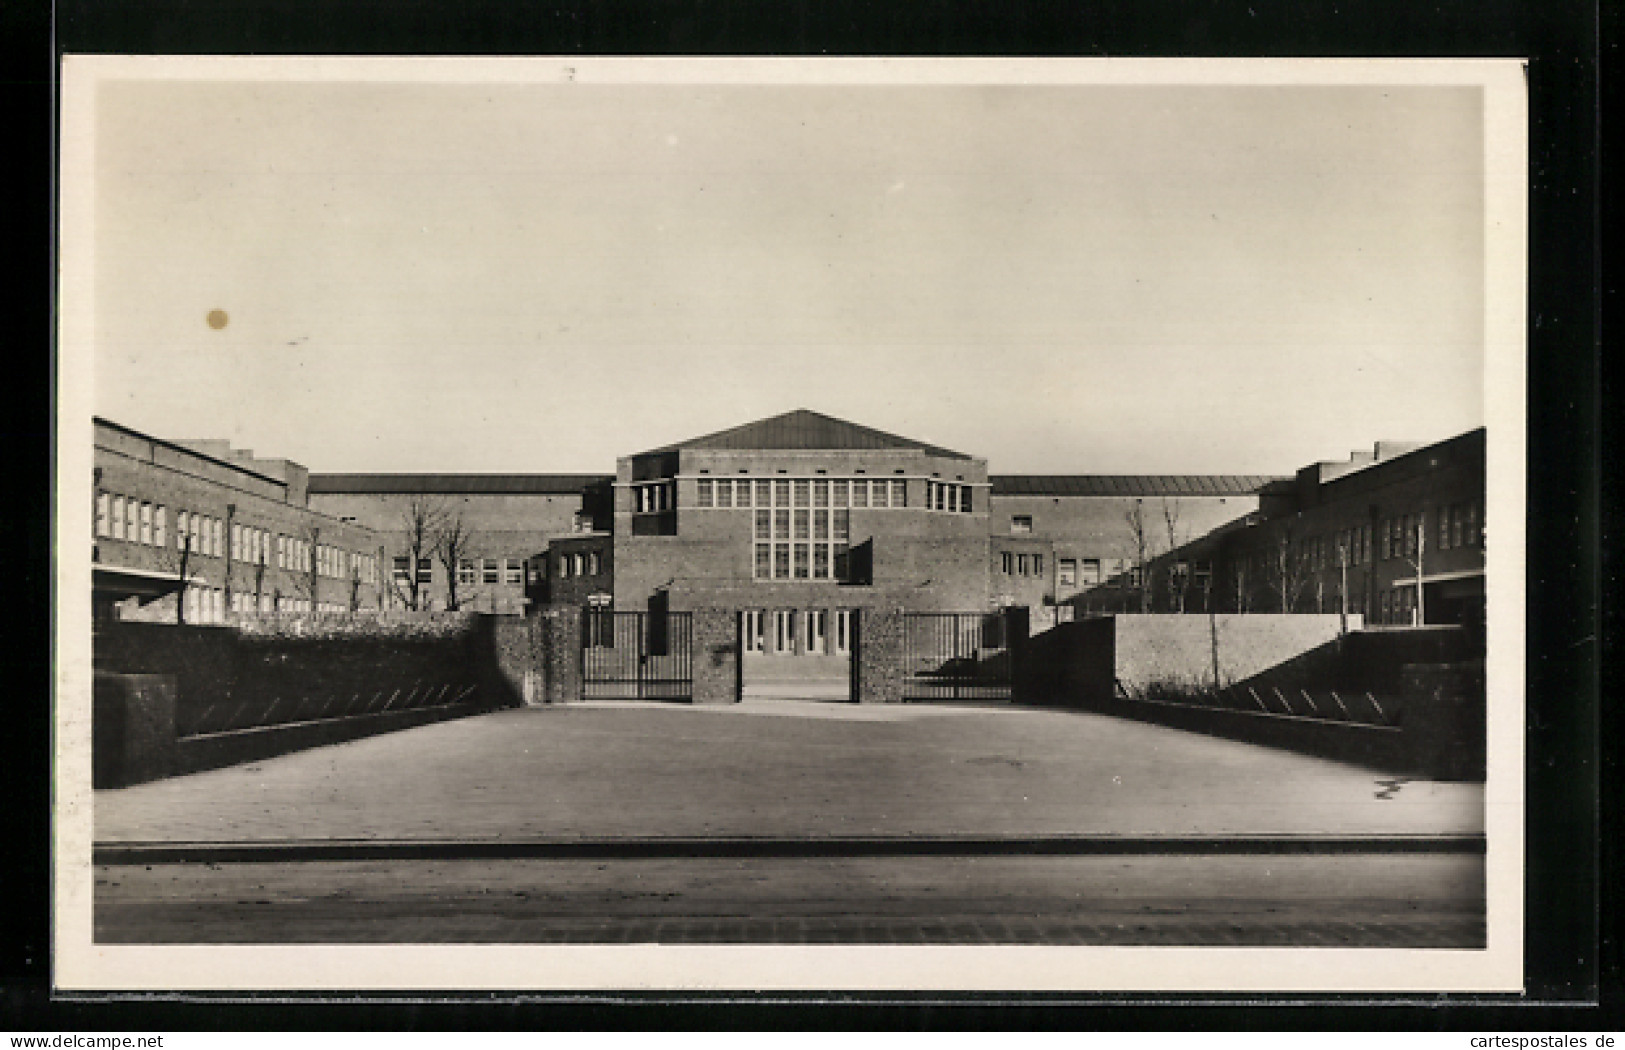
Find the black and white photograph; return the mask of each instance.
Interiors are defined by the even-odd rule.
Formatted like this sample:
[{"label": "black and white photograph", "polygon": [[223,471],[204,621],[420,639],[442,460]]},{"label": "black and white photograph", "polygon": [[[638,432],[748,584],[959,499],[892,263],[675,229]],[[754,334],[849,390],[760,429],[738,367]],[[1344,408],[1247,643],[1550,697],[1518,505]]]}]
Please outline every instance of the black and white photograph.
[{"label": "black and white photograph", "polygon": [[1364,992],[1517,990],[1522,978],[1526,88],[1518,61],[68,57],[62,87],[55,926],[59,986],[72,989],[915,989]]}]

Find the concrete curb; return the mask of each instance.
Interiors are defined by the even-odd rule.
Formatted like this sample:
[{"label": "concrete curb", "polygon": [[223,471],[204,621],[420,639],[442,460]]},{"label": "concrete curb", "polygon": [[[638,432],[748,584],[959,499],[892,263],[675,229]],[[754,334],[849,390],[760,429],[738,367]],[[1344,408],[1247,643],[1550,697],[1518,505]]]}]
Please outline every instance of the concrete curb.
[{"label": "concrete curb", "polygon": [[329,862],[371,860],[490,860],[786,858],[839,858],[921,856],[1251,855],[1294,854],[1485,854],[1486,842],[1483,834],[1435,835],[1265,835],[1170,836],[1156,835],[843,837],[678,837],[539,839],[510,840],[348,839],[272,840],[227,842],[111,842],[94,844],[92,860],[95,865],[117,865]]}]

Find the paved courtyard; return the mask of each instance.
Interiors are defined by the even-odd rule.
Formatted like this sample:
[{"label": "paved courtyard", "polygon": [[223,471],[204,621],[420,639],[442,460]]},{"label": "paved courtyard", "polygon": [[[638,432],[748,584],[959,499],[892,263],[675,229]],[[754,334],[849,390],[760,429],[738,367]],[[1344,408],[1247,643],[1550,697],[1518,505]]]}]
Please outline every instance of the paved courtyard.
[{"label": "paved courtyard", "polygon": [[1409,780],[1337,762],[1085,713],[1005,707],[860,706],[791,702],[763,702],[722,708],[607,703],[502,711],[95,795],[95,829],[98,842],[354,839],[415,840],[727,836],[1380,835],[1476,834],[1483,831],[1483,785]]}]

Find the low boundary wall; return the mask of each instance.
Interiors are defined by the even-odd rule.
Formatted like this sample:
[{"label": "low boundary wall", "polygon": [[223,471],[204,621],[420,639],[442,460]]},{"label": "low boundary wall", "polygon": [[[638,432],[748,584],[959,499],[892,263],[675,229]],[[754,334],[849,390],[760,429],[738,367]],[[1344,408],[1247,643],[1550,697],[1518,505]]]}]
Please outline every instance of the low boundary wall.
[{"label": "low boundary wall", "polygon": [[[1336,616],[1258,616],[1182,617],[1097,617],[1060,625],[1033,638],[1017,671],[1017,701],[1073,707],[1438,779],[1482,780],[1485,767],[1485,694],[1482,660],[1458,659],[1471,653],[1460,633],[1445,629],[1359,632],[1339,637]],[[1231,701],[1237,696],[1263,698],[1255,710]],[[1342,689],[1342,712],[1326,701]],[[1447,662],[1420,662],[1430,656],[1458,658]]]},{"label": "low boundary wall", "polygon": [[244,616],[224,626],[187,626],[134,622],[99,624],[94,643],[93,765],[97,787],[122,785],[245,761],[517,704],[540,691],[538,683],[545,670],[546,630],[521,618],[467,614]]}]

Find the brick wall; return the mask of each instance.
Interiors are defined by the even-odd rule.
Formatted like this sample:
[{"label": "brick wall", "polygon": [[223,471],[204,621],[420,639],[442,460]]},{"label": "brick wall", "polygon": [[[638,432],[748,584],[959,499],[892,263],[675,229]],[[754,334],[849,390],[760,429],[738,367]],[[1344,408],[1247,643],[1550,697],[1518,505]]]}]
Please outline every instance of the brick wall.
[{"label": "brick wall", "polygon": [[740,680],[738,613],[725,609],[696,609],[692,615],[692,702],[696,704],[734,703],[739,700]]},{"label": "brick wall", "polygon": [[855,660],[857,670],[857,698],[860,703],[901,703],[905,673],[904,648],[905,612],[899,608],[889,609],[865,609],[858,614]]}]

